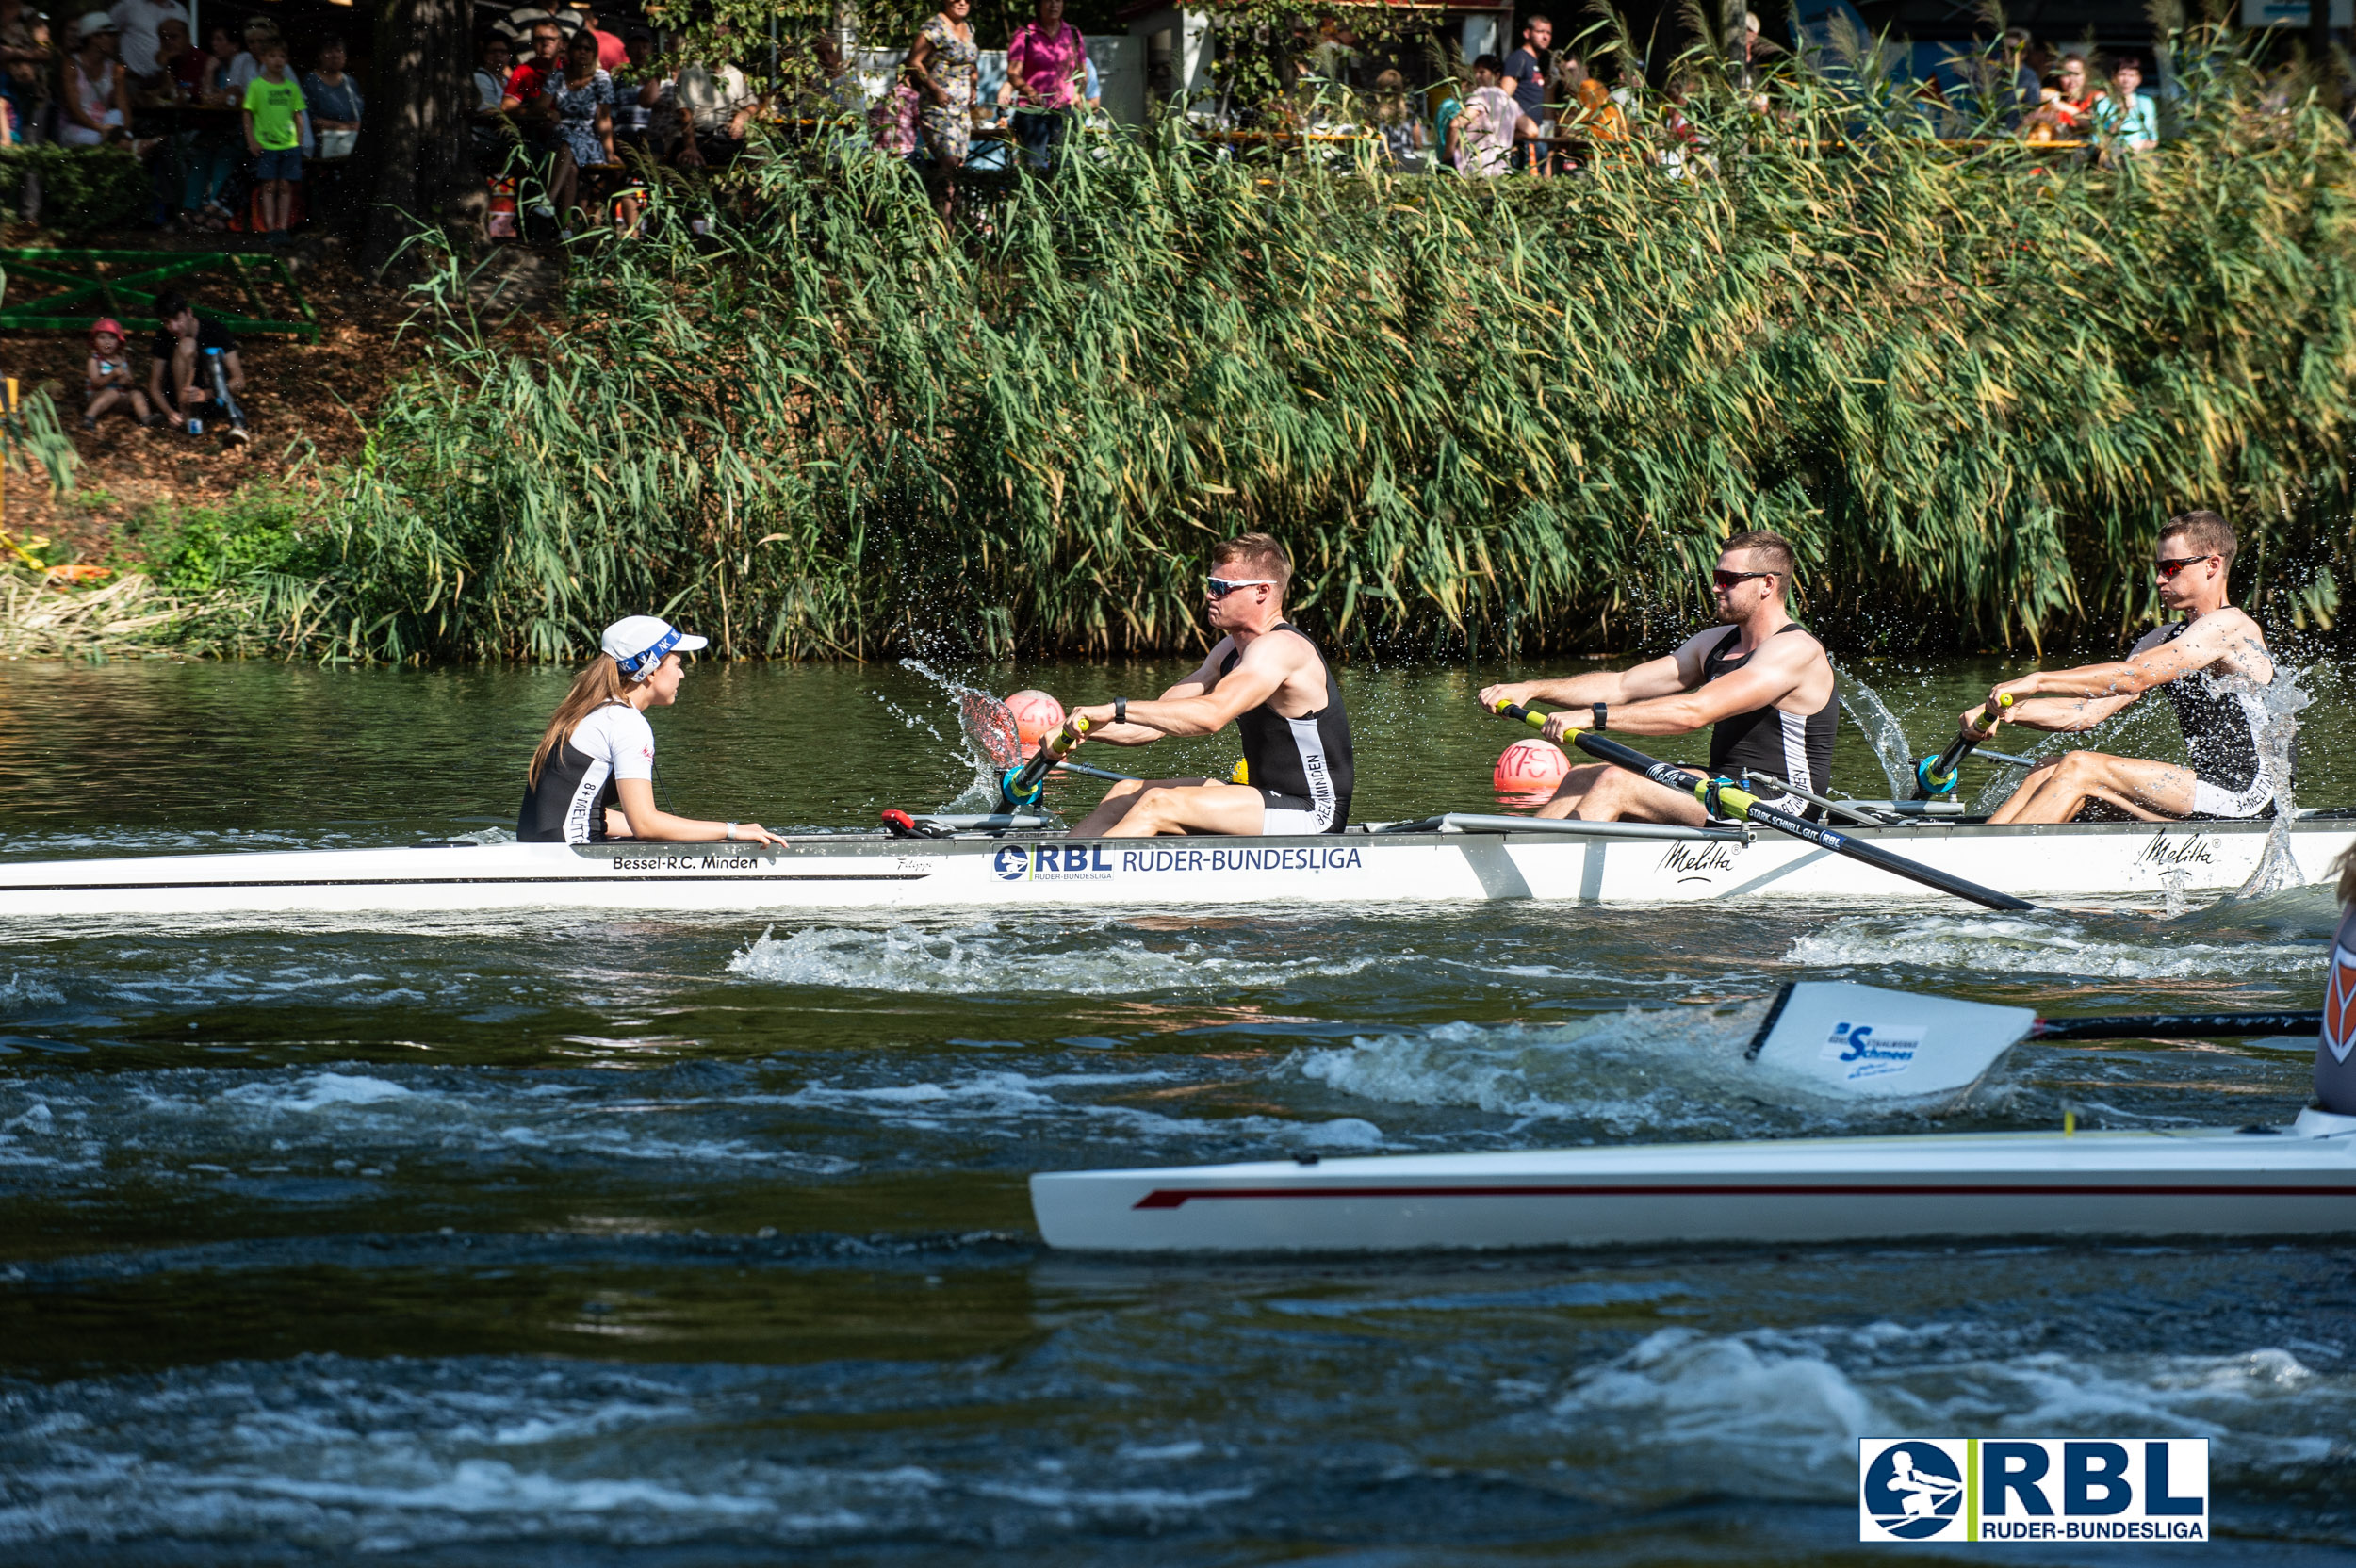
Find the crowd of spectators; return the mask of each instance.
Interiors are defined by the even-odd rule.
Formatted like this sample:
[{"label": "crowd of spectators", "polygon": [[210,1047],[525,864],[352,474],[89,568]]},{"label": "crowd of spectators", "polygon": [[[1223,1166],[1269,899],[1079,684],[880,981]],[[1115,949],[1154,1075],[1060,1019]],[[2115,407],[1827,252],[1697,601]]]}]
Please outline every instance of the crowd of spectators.
[{"label": "crowd of spectators", "polygon": [[[348,73],[343,40],[321,37],[307,50],[312,68],[297,74],[289,42],[268,16],[210,25],[203,48],[192,38],[189,13],[180,0],[119,0],[110,8],[51,18],[17,0],[0,1],[0,141],[126,152],[145,164],[151,178],[150,223],[188,230],[251,229],[283,245],[299,212],[317,217],[325,205],[352,210],[341,175],[357,146],[367,106],[361,87]],[[38,170],[26,170],[19,200],[24,218],[39,221],[44,198]]]}]

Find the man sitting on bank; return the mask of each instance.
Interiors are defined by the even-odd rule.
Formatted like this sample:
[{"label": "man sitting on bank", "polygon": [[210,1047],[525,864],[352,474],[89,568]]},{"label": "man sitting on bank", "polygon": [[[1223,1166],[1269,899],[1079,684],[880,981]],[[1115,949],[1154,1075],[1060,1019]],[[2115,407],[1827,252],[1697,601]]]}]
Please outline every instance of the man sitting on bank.
[{"label": "man sitting on bank", "polygon": [[1208,624],[1224,633],[1196,672],[1153,701],[1118,701],[1072,710],[1090,725],[1085,740],[1140,746],[1167,737],[1210,735],[1235,722],[1247,765],[1248,785],[1194,776],[1117,784],[1072,834],[1076,838],[1138,837],[1177,834],[1300,835],[1339,832],[1346,825],[1354,775],[1350,727],[1337,682],[1315,644],[1284,620],[1283,602],[1292,573],[1284,547],[1267,533],[1250,533],[1214,547],[1206,586]]},{"label": "man sitting on bank", "polygon": [[[1490,686],[1479,694],[1484,709],[1536,700],[1564,708],[1547,719],[1544,734],[1556,742],[1581,728],[1646,736],[1677,735],[1712,726],[1709,772],[1741,782],[1743,768],[1822,795],[1828,788],[1839,706],[1835,675],[1824,645],[1788,614],[1785,598],[1796,559],[1789,540],[1769,531],[1747,531],[1727,538],[1712,577],[1720,626],[1692,636],[1672,654],[1624,671]],[[1540,817],[1703,825],[1708,816],[1697,799],[1611,764],[1574,767]],[[1764,785],[1754,790],[1763,802],[1796,814],[1813,812],[1806,801]]]},{"label": "man sitting on bank", "polygon": [[[2259,736],[2267,715],[2258,690],[2272,683],[2275,670],[2261,629],[2247,613],[2228,604],[2228,575],[2238,545],[2232,528],[2217,514],[2204,509],[2171,518],[2156,546],[2154,568],[2161,605],[2185,618],[2155,629],[2137,641],[2125,661],[2037,673],[1995,686],[1989,697],[2009,693],[2016,700],[2001,722],[2064,734],[2090,729],[2156,687],[2165,687],[2186,743],[2190,767],[2087,750],[2067,752],[2031,771],[1990,823],[2053,824],[2072,821],[2089,801],[2099,801],[2143,821],[2271,816],[2274,786],[2261,761]],[[1962,714],[1962,726],[1977,734],[1981,707]]]}]

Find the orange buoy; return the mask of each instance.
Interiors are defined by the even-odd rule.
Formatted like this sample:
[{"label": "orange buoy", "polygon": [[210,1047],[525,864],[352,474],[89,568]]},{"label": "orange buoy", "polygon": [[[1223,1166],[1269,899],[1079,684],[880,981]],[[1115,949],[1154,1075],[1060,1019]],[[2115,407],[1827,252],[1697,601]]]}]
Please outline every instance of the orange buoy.
[{"label": "orange buoy", "polygon": [[1552,792],[1566,776],[1571,763],[1562,750],[1544,739],[1530,738],[1516,741],[1500,755],[1493,772],[1493,785],[1498,792],[1519,794]]},{"label": "orange buoy", "polygon": [[1006,706],[1015,719],[1020,742],[1025,748],[1035,746],[1046,736],[1064,723],[1066,714],[1058,700],[1045,692],[1028,689],[1014,694],[1006,699]]}]

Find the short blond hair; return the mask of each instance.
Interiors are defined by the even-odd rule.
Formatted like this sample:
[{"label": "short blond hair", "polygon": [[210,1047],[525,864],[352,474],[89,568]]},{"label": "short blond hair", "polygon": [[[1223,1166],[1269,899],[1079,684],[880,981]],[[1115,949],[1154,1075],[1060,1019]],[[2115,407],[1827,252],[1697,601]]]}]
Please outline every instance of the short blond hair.
[{"label": "short blond hair", "polygon": [[1222,541],[1212,548],[1210,563],[1216,568],[1238,563],[1244,564],[1247,569],[1274,581],[1280,599],[1289,587],[1292,572],[1289,557],[1281,543],[1271,534],[1254,531]]},{"label": "short blond hair", "polygon": [[1762,555],[1767,559],[1766,568],[1782,577],[1788,584],[1796,566],[1796,552],[1791,541],[1780,533],[1765,530],[1747,530],[1733,533],[1722,544],[1721,556],[1746,551]]}]

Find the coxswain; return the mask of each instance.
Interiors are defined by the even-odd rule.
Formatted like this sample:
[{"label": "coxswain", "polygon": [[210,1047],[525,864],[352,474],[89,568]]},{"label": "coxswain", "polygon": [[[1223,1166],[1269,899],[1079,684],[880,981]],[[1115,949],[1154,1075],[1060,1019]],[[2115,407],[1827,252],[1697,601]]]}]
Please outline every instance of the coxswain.
[{"label": "coxswain", "polygon": [[1205,588],[1207,623],[1221,635],[1196,672],[1152,701],[1119,701],[1075,709],[1072,718],[1087,720],[1085,739],[1135,747],[1171,737],[1211,735],[1232,723],[1238,728],[1248,784],[1201,776],[1117,784],[1072,834],[1078,838],[1111,838],[1198,833],[1247,836],[1333,834],[1346,826],[1354,776],[1350,731],[1337,681],[1317,645],[1284,618],[1284,600],[1293,571],[1282,545],[1268,534],[1249,533],[1214,547]]},{"label": "coxswain", "polygon": [[[2090,729],[2155,688],[2165,688],[2187,747],[2189,766],[2083,750],[2067,752],[2035,768],[1989,820],[1993,824],[2055,824],[2072,821],[2088,803],[2098,801],[2144,821],[2255,818],[2273,815],[2274,788],[2261,759],[2260,737],[2267,717],[2261,691],[2274,680],[2274,666],[2261,629],[2250,615],[2229,604],[2228,576],[2238,545],[2231,526],[2213,511],[2193,511],[2169,519],[2157,544],[2153,567],[2162,607],[2184,617],[2151,630],[2135,644],[2126,660],[2035,674],[1997,684],[1990,693],[2015,698],[1999,722],[2064,734]],[[1976,706],[1960,718],[1963,730],[1983,739],[1995,728],[1979,725],[1983,708]]]},{"label": "coxswain", "polygon": [[703,821],[672,815],[656,808],[652,789],[654,737],[645,710],[675,702],[685,670],[684,655],[707,646],[707,639],[683,633],[657,616],[626,617],[604,629],[600,655],[582,670],[559,705],[532,756],[516,831],[523,841],[584,843],[617,839],[705,842],[722,841],[778,844],[785,842],[757,823]]},{"label": "coxswain", "polygon": [[[1742,784],[1744,769],[1820,795],[1828,791],[1839,707],[1836,676],[1824,645],[1788,613],[1787,595],[1796,558],[1789,540],[1770,531],[1745,531],[1727,538],[1711,577],[1719,626],[1693,635],[1671,654],[1625,670],[1487,687],[1479,695],[1485,710],[1539,700],[1562,708],[1547,718],[1544,733],[1553,741],[1585,729],[1647,736],[1678,735],[1711,727],[1709,771]],[[1708,814],[1698,799],[1608,763],[1574,767],[1539,816],[1703,825]],[[1821,814],[1805,800],[1772,784],[1753,789],[1763,802],[1794,814]]]}]

